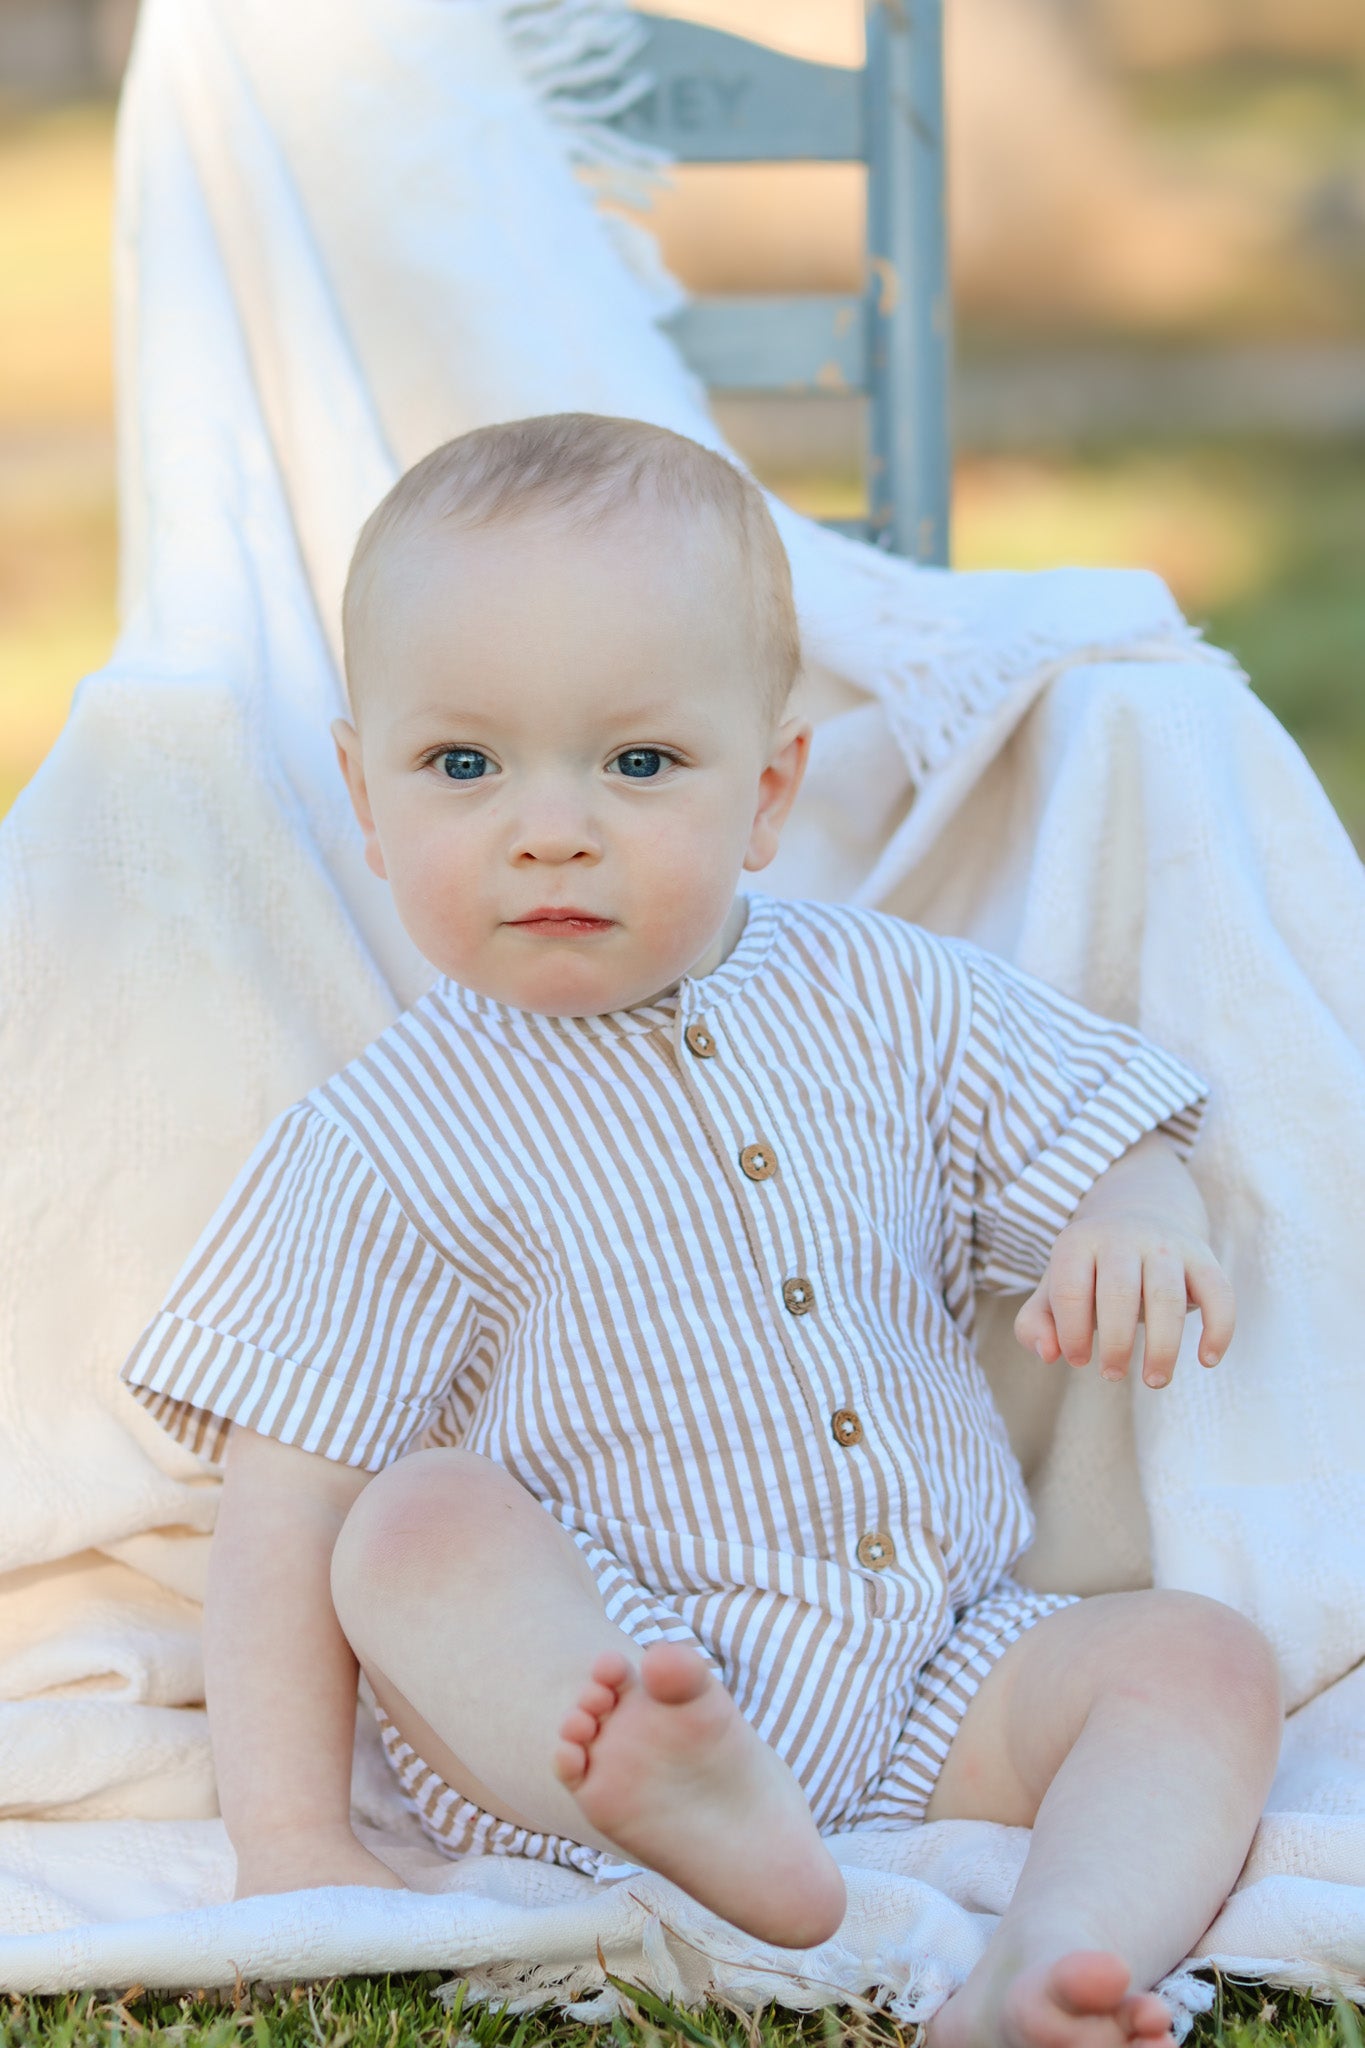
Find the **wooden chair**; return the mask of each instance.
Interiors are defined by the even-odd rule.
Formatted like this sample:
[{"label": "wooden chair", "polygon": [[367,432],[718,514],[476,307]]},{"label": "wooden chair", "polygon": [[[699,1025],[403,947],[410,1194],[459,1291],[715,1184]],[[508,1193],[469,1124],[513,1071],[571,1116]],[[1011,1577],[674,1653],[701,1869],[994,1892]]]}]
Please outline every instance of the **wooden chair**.
[{"label": "wooden chair", "polygon": [[942,0],[866,0],[867,63],[862,71],[799,60],[737,36],[675,18],[640,15],[649,40],[639,60],[653,86],[616,119],[624,132],[661,144],[680,162],[864,161],[868,173],[867,288],[861,297],[833,295],[702,298],[694,301],[668,323],[688,362],[710,388],[729,391],[858,390],[869,396],[868,518],[828,523],[924,563],[948,561],[951,451],[948,405],[950,318],[944,203],[942,56]]}]

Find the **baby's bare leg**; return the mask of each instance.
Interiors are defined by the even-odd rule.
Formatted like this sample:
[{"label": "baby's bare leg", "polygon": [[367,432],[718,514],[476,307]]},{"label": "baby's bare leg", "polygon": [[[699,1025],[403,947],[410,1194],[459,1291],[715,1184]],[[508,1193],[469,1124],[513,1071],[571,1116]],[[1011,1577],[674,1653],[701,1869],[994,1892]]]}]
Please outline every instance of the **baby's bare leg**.
[{"label": "baby's bare leg", "polygon": [[828,1937],[843,1917],[844,1888],[794,1777],[753,1731],[697,1653],[685,1645],[657,1644],[643,1652],[609,1621],[585,1558],[566,1532],[501,1467],[464,1451],[433,1449],[401,1459],[371,1481],[347,1515],[333,1553],[331,1586],[338,1619],[384,1710],[422,1757],[463,1795],[502,1818],[537,1832],[559,1834],[654,1868],[748,1932],[781,1945],[804,1948]]},{"label": "baby's bare leg", "polygon": [[968,1707],[929,1807],[927,1819],[977,1818],[1033,1827],[1030,1851],[1011,1902],[977,1968],[929,2027],[930,2048],[1019,2048],[1171,2042],[1162,2002],[1143,1993],[1187,1954],[1215,1916],[1240,1872],[1273,1776],[1282,1728],[1278,1678],[1269,1644],[1232,1609],[1193,1594],[1152,1592],[1098,1596],[1044,1618],[1006,1651]]}]

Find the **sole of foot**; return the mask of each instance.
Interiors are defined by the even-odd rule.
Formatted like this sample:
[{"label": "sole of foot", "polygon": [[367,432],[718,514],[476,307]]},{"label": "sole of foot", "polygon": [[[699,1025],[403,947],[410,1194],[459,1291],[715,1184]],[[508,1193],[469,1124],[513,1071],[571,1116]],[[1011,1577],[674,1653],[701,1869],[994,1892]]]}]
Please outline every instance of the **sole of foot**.
[{"label": "sole of foot", "polygon": [[558,1779],[573,1793],[592,1829],[745,1932],[774,1945],[804,1950],[830,1938],[843,1919],[846,1898],[842,1877],[822,1841],[801,1790],[786,1765],[762,1742],[700,1656],[683,1644],[651,1644],[635,1672],[622,1654],[599,1655],[580,1697],[562,1725],[554,1762]]}]

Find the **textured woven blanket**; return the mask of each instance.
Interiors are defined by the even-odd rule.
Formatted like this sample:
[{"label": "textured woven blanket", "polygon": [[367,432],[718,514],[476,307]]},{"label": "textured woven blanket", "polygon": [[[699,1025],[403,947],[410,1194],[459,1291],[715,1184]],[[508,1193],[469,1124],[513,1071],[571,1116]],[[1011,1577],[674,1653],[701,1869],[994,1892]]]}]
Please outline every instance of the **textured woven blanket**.
[{"label": "textured woven blanket", "polygon": [[[606,1967],[680,1999],[882,2000],[904,2019],[927,2018],[968,1971],[1012,1887],[1027,1835],[966,1822],[841,1838],[852,1906],[839,1938],[807,1956],[761,1949],[653,1877],[607,1883],[508,1859],[443,1863],[404,1814],[362,1710],[355,1759],[355,1821],[412,1889],[315,1891],[232,1903],[233,1857],[216,1813],[197,1631],[219,1476],[160,1432],[116,1379],[118,1365],[267,1121],[374,1037],[431,979],[362,861],[326,727],[338,708],[338,597],[354,533],[397,471],[448,435],[492,419],[574,407],[646,417],[722,445],[658,318],[678,298],[646,236],[601,206],[653,172],[600,118],[641,86],[631,17],[592,0],[146,0],[119,127],[117,262],[124,629],[111,663],[83,682],[56,748],[0,830],[0,1610],[0,1987],[179,1986],[438,1965],[490,1996],[610,2011]],[[768,889],[873,904],[985,943],[1102,1011],[1130,1019],[1212,1078],[1214,1105],[1195,1162],[1241,1302],[1238,1339],[1216,1374],[1185,1365],[1163,1393],[1043,1367],[1012,1344],[1007,1303],[986,1321],[983,1351],[1039,1511],[1023,1576],[1041,1588],[1193,1587],[1237,1604],[1277,1642],[1292,1708],[1283,1766],[1241,1883],[1190,1957],[1291,1985],[1365,1985],[1365,1433],[1358,1274],[1365,1231],[1365,887],[1359,862],[1296,748],[1151,576],[1136,572],[956,573],[918,569],[777,511],[794,565],[816,735],[812,767]],[[1210,1997],[1186,1968],[1166,1986],[1183,2016]]]}]

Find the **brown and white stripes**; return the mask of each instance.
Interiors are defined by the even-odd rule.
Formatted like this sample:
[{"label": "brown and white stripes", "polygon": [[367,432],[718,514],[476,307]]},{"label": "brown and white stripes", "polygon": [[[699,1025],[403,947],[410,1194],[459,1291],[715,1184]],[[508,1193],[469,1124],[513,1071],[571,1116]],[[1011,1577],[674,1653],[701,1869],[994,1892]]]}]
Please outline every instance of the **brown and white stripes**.
[{"label": "brown and white stripes", "polygon": [[[233,1185],[122,1374],[149,1411],[183,1443],[218,1461],[232,1422],[373,1472],[417,1446],[455,1442],[500,1461],[580,1543],[613,1620],[637,1640],[692,1640],[803,1784],[822,1828],[919,1814],[970,1692],[1008,1641],[1059,1601],[1027,1595],[1006,1577],[1032,1533],[1023,1482],[970,1342],[975,1289],[1031,1289],[1074,1206],[1102,1170],[1151,1128],[1191,1146],[1206,1089],[1187,1067],[978,950],[871,911],[753,896],[740,943],[717,970],[646,1007],[575,1019],[540,1017],[441,981],[354,1061],[275,1122]],[[392,1762],[435,1838],[596,1865],[592,1852],[487,1821],[436,1779],[379,1716]]]}]

